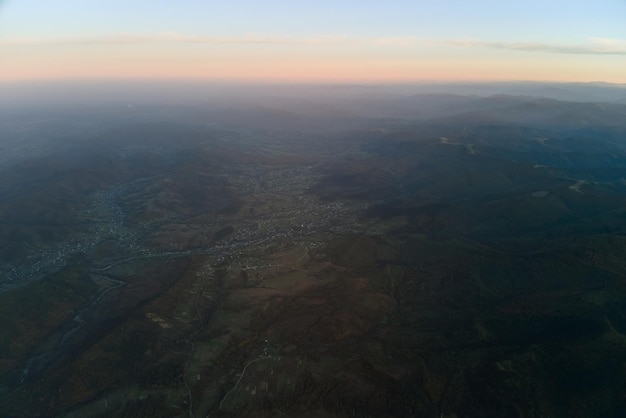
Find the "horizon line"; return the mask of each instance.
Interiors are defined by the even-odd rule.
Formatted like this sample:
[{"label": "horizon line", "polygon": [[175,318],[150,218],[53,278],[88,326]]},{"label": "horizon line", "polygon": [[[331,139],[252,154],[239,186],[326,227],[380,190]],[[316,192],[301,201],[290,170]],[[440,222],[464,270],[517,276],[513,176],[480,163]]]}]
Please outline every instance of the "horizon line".
[{"label": "horizon line", "polygon": [[4,80],[0,79],[0,85],[39,84],[54,84],[77,83],[81,84],[110,83],[149,83],[184,84],[229,85],[244,86],[248,85],[263,86],[290,86],[305,85],[310,86],[315,85],[320,86],[388,86],[419,85],[443,85],[466,84],[559,84],[563,85],[570,84],[601,84],[626,88],[626,83],[600,80],[583,81],[545,80],[519,79],[464,79],[442,80],[435,79],[403,80],[373,80],[369,81],[359,80],[352,81],[346,80],[301,80],[297,81],[289,80],[285,81],[267,80],[231,79],[180,77],[81,77],[79,78],[36,78]]}]

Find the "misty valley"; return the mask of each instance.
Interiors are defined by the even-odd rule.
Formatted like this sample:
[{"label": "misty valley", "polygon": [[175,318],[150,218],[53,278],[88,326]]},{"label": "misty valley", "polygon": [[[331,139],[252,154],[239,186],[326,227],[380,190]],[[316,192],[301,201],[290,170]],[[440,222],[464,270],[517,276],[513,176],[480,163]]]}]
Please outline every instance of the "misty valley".
[{"label": "misty valley", "polygon": [[0,108],[0,415],[79,417],[485,417],[623,417],[626,410],[626,88],[600,84],[502,84],[479,86],[177,86],[116,86],[94,90],[57,85],[36,101],[4,90],[15,101]]}]

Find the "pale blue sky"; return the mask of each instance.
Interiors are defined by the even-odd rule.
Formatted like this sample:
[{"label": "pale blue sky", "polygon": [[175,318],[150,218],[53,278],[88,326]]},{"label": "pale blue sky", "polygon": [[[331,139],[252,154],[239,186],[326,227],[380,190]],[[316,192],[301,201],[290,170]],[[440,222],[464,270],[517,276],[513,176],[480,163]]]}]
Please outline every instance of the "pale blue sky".
[{"label": "pale blue sky", "polygon": [[[170,42],[161,54],[189,54],[189,40],[227,38],[231,43],[248,42],[253,36],[264,41],[310,42],[311,38],[324,36],[374,42],[379,48],[371,53],[370,63],[390,52],[398,56],[397,45],[407,45],[402,39],[409,39],[413,49],[405,48],[405,63],[418,55],[424,59],[436,57],[467,59],[468,51],[486,62],[505,58],[502,51],[514,51],[519,59],[540,60],[536,54],[552,55],[552,62],[545,69],[566,65],[556,54],[581,55],[581,66],[598,66],[589,58],[604,60],[606,70],[626,58],[626,0],[566,1],[559,0],[527,1],[467,1],[455,0],[425,1],[319,0],[315,1],[279,0],[223,0],[217,1],[179,0],[0,0],[0,49],[4,45],[7,56],[20,60],[20,53],[28,55],[30,67],[36,62],[35,55],[50,58],[55,48],[26,49],[20,42],[77,43],[119,42],[123,36],[125,45],[137,41],[137,37],[150,38],[152,43]],[[247,49],[248,55],[232,46],[233,55],[240,54],[238,60],[265,51],[261,45]],[[371,46],[355,45],[349,52],[362,53]],[[379,45],[389,39],[395,39],[388,45],[389,51],[383,51]],[[72,51],[77,58],[81,53],[75,44]],[[319,57],[331,58],[318,47]],[[182,44],[176,52],[172,46],[173,41]],[[113,58],[115,50],[101,49]],[[16,65],[10,72],[14,76],[19,69]],[[427,52],[424,45],[429,43],[433,44]],[[612,77],[599,74],[598,79]],[[422,49],[415,49],[418,42]]]},{"label": "pale blue sky", "polygon": [[323,34],[361,36],[417,36],[454,38],[463,37],[480,38],[484,40],[579,40],[590,37],[626,38],[626,0],[569,1],[555,0],[531,1],[472,1],[464,0],[416,1],[318,0],[314,1],[280,0],[223,0],[217,1],[179,0],[5,0],[0,3],[0,34],[4,37],[48,37],[74,35],[94,35],[116,33],[149,33],[169,31],[197,35],[237,35],[249,33],[302,36]]}]

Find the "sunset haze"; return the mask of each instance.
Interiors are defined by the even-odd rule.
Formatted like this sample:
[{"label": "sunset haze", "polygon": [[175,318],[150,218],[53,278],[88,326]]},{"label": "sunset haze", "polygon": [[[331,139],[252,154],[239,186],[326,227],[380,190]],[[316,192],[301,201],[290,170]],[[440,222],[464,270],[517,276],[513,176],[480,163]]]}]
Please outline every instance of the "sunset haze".
[{"label": "sunset haze", "polygon": [[0,3],[0,77],[2,81],[65,79],[198,79],[222,81],[269,82],[360,82],[465,81],[506,80],[626,82],[626,2],[614,0],[596,2],[537,1],[509,3],[490,1],[471,2],[453,1],[340,2],[321,1],[312,3],[277,1],[258,2],[246,1],[214,2],[192,1],[63,1],[10,0]]}]

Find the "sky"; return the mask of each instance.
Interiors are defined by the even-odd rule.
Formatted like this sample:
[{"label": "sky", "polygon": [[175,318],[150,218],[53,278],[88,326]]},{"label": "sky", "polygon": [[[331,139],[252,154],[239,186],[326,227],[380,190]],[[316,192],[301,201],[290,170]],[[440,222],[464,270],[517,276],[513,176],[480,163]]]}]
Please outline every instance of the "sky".
[{"label": "sky", "polygon": [[0,0],[0,83],[27,80],[118,79],[167,79],[286,83],[310,82],[399,83],[421,81],[596,81],[626,83],[626,0],[567,1],[559,0],[492,1],[444,0],[433,1],[411,0],[307,0],[176,0]]}]

